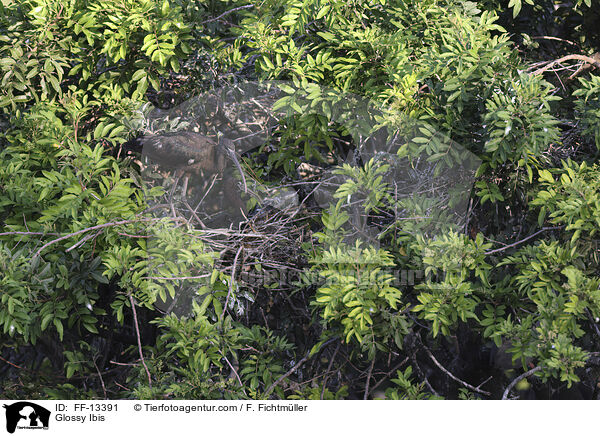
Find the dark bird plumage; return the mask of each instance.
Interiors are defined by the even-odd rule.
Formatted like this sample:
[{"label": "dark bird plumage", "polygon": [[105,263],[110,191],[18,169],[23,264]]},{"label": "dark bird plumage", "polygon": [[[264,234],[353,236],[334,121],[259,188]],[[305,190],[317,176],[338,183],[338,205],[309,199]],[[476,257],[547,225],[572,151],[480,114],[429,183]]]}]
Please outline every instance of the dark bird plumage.
[{"label": "dark bird plumage", "polygon": [[248,192],[245,177],[237,157],[233,141],[221,137],[216,140],[196,132],[183,132],[173,132],[156,135],[149,135],[139,139],[143,147],[143,154],[156,163],[183,173],[190,173],[204,170],[212,173],[223,172],[227,167],[228,159],[234,163],[241,175],[244,187],[244,192]]}]

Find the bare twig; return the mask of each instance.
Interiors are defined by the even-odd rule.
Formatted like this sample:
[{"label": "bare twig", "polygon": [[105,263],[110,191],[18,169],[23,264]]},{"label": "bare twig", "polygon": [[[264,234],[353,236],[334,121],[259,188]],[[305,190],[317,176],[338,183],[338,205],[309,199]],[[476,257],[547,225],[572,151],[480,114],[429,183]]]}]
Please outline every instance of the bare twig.
[{"label": "bare twig", "polygon": [[27,232],[16,231],[12,232],[4,232],[0,233],[0,236],[15,235],[43,235],[41,236],[49,235],[56,236],[60,235],[59,233],[55,233],[37,232]]},{"label": "bare twig", "polygon": [[449,371],[440,364],[428,348],[424,347],[425,351],[436,366],[452,379],[459,383],[465,387],[483,395],[489,396],[492,393],[484,391],[461,380],[455,376]]},{"label": "bare twig", "polygon": [[168,280],[184,280],[197,279],[206,278],[211,276],[212,275],[208,273],[203,275],[195,276],[182,276],[172,277],[150,276],[145,276],[142,278],[149,280],[153,279]]},{"label": "bare twig", "polygon": [[477,388],[479,388],[488,382],[494,377],[492,376],[489,377],[477,386]]},{"label": "bare twig", "polygon": [[417,361],[416,356],[413,352],[411,359],[419,376],[422,377],[423,380],[425,384],[433,395],[440,397],[439,393],[436,391],[430,383],[428,379],[421,369]]},{"label": "bare twig", "polygon": [[209,19],[201,22],[198,24],[206,24],[212,22],[217,21],[226,16],[237,11],[254,7],[253,3],[248,5],[246,5],[231,9],[214,18]]},{"label": "bare twig", "polygon": [[564,39],[556,37],[548,36],[536,36],[531,38],[532,39],[537,39],[554,40],[564,42],[576,47],[577,47],[577,44],[571,41]]},{"label": "bare twig", "polygon": [[139,219],[117,221],[102,224],[86,228],[60,237],[49,242],[45,244],[34,254],[33,258],[39,256],[43,250],[49,246],[70,238],[74,236],[96,230],[117,226],[139,222],[156,221],[163,220],[163,218],[137,218]]},{"label": "bare twig", "polygon": [[588,352],[589,357],[587,361],[586,360],[586,365],[592,365],[599,366],[600,364],[600,352]]},{"label": "bare twig", "polygon": [[96,237],[102,232],[100,231],[99,231],[94,234],[91,234],[87,235],[79,241],[64,251],[69,252],[74,249],[85,243],[88,240]]},{"label": "bare twig", "polygon": [[23,370],[29,371],[29,369],[28,368],[24,368],[9,361],[1,356],[0,355],[0,360],[1,360],[10,365],[16,368]]},{"label": "bare twig", "polygon": [[538,366],[534,368],[519,376],[512,381],[503,393],[502,400],[506,400],[508,396],[508,395],[514,386],[520,381],[525,378],[530,376],[539,371],[542,369],[541,366]]},{"label": "bare twig", "polygon": [[118,235],[133,238],[142,238],[146,239],[151,238],[154,236],[148,235],[135,235],[122,232],[118,232]]},{"label": "bare twig", "polygon": [[572,55],[568,55],[556,60],[550,62],[545,66],[536,70],[530,74],[535,75],[541,74],[553,67],[555,65],[570,60],[575,60],[582,61],[586,63],[590,64],[597,68],[600,68],[600,62],[592,57],[581,55],[574,54]]},{"label": "bare twig", "polygon": [[114,383],[118,386],[127,391],[130,391],[130,389],[122,385],[115,381]]},{"label": "bare twig", "polygon": [[266,235],[259,233],[255,233],[247,232],[249,233],[240,232],[236,232],[231,230],[223,229],[204,229],[200,230],[196,230],[201,236],[205,234],[224,235],[228,236],[247,237],[251,237],[264,238]]},{"label": "bare twig", "polygon": [[388,371],[384,377],[371,388],[369,394],[373,392],[386,380],[396,371],[402,366],[408,362],[409,358],[410,357],[406,357],[403,361],[396,365],[389,371]]},{"label": "bare twig", "polygon": [[96,369],[101,382],[101,384],[104,394],[104,399],[108,399],[106,388],[102,375],[95,361],[95,359],[93,362]]},{"label": "bare twig", "polygon": [[287,372],[284,374],[271,385],[265,392],[264,396],[267,398],[276,386],[284,379],[290,375],[294,372],[303,364],[309,359],[310,353],[307,353],[302,359]]},{"label": "bare twig", "polygon": [[321,389],[320,399],[323,400],[326,387],[326,385],[329,375],[330,372],[336,357],[341,345],[341,341],[335,349],[327,368],[323,382],[322,391]]},{"label": "bare twig", "polygon": [[121,366],[135,366],[137,365],[137,361],[133,363],[124,363],[111,360],[109,363]]},{"label": "bare twig", "polygon": [[234,259],[233,267],[229,282],[228,291],[226,298],[225,304],[222,311],[221,315],[221,319],[223,319],[227,308],[230,297],[233,292],[233,284],[235,280],[235,276],[237,263],[239,255],[243,249],[243,245],[240,245],[239,249],[238,250]]},{"label": "bare twig", "polygon": [[368,398],[370,381],[375,362],[375,358],[374,357],[369,368],[369,370],[367,374],[367,378],[365,388],[364,397],[363,395],[363,400],[367,400]]},{"label": "bare twig", "polygon": [[590,322],[594,329],[598,337],[600,338],[600,329],[598,328],[598,324],[594,319],[590,311],[586,307],[586,313]]},{"label": "bare twig", "polygon": [[241,388],[245,396],[246,394],[243,384],[239,375],[237,371],[226,356],[213,342],[214,341],[208,341],[212,344],[217,348],[219,353],[224,359],[228,365],[235,376]]},{"label": "bare twig", "polygon": [[230,368],[234,374],[240,385],[242,389],[242,391],[246,396],[246,393],[243,387],[243,384],[237,371],[235,368],[223,353],[221,353],[222,357],[223,357]]},{"label": "bare twig", "polygon": [[150,373],[144,359],[142,347],[138,321],[137,314],[135,307],[135,302],[132,295],[129,296],[131,305],[134,318],[134,321],[137,338],[138,345],[138,349],[141,361],[144,368],[148,377],[149,387],[152,388],[152,382]]},{"label": "bare twig", "polygon": [[544,231],[551,230],[556,230],[561,229],[564,227],[562,226],[556,226],[554,227],[545,227],[540,230],[537,232],[523,239],[508,245],[506,245],[503,247],[485,252],[485,255],[488,255],[503,251],[510,248],[525,242],[544,232]]},{"label": "bare twig", "polygon": [[[288,371],[280,377],[265,391],[264,396],[266,398],[268,398],[270,394],[273,390],[280,382],[293,373],[303,364],[310,358],[310,349],[305,356]],[[338,339],[337,336],[326,341],[320,348],[322,349],[330,343]]]}]

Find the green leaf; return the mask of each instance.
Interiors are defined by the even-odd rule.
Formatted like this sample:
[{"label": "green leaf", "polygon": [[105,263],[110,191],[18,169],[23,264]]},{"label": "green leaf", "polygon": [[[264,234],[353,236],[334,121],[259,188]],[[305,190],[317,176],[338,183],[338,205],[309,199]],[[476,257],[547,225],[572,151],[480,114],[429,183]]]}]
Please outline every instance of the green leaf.
[{"label": "green leaf", "polygon": [[316,20],[318,20],[322,18],[329,13],[330,9],[331,9],[331,5],[325,5],[325,6],[321,8],[316,17]]},{"label": "green leaf", "polygon": [[63,338],[64,328],[62,323],[58,318],[54,318],[53,321],[53,323],[58,333],[59,337],[59,338],[62,342]]}]

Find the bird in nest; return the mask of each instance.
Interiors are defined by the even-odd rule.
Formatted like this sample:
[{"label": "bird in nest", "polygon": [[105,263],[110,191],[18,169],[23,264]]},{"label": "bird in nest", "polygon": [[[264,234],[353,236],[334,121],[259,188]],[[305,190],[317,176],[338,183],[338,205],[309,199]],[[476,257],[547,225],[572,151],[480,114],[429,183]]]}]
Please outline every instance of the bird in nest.
[{"label": "bird in nest", "polygon": [[[183,192],[187,192],[187,184],[190,174],[197,173],[202,170],[212,173],[224,172],[228,164],[228,160],[233,162],[241,176],[244,192],[248,192],[245,176],[237,156],[233,141],[220,135],[216,139],[194,132],[183,131],[177,132],[162,133],[157,135],[148,135],[138,139],[143,148],[143,155],[164,168],[175,170],[176,178],[176,184],[180,177],[185,174]],[[224,176],[227,180],[231,175],[225,172]]]}]

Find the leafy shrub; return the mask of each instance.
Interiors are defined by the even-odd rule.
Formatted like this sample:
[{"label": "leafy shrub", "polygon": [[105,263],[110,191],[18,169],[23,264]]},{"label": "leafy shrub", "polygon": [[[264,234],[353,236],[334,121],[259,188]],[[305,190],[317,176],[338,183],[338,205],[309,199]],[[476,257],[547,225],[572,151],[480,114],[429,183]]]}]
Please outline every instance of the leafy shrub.
[{"label": "leafy shrub", "polygon": [[582,97],[576,100],[575,104],[578,112],[578,117],[582,122],[584,134],[594,139],[596,147],[600,150],[600,76],[592,75],[590,79],[580,78],[581,87],[577,89],[573,92],[573,96]]},{"label": "leafy shrub", "polygon": [[[600,296],[598,275],[599,171],[595,158],[577,146],[599,140],[598,77],[585,71],[577,83],[531,73],[527,65],[549,54],[533,43],[520,51],[520,26],[530,19],[562,40],[577,38],[585,53],[597,51],[591,2],[582,0],[555,9],[550,1],[521,1],[385,0],[354,2],[327,0],[213,3],[141,0],[112,1],[5,0],[0,3],[0,269],[0,319],[3,357],[14,365],[0,368],[2,393],[16,398],[26,395],[48,398],[180,398],[185,399],[362,398],[383,382],[389,399],[414,399],[453,398],[501,397],[514,376],[492,369],[492,351],[502,349],[517,366],[535,371],[531,385],[592,387],[599,340]],[[308,163],[343,180],[334,190],[330,207],[319,208],[305,195],[291,218],[261,206],[251,210],[240,240],[212,241],[179,214],[162,188],[148,190],[141,186],[135,144],[128,140],[146,127],[149,102],[164,107],[199,91],[195,88],[258,79],[290,81],[272,110],[290,110],[266,142],[243,158],[258,183],[303,185],[297,166]],[[442,192],[445,207],[420,191],[440,190],[430,185],[399,199],[391,182],[395,160],[406,158],[408,170],[442,182],[477,169],[477,182],[460,221],[456,220],[455,187]],[[274,234],[293,228],[286,245],[263,245],[254,261],[245,255],[256,239],[253,226],[263,219],[275,227]],[[236,273],[264,273],[267,268],[298,272],[284,287],[271,283],[248,285]],[[393,146],[382,155],[360,157],[351,166],[349,157],[371,137]],[[162,313],[157,302],[190,295],[188,314]],[[492,374],[490,393],[475,387],[481,374]],[[397,272],[413,273],[409,281],[397,283]],[[161,212],[148,216],[149,201]],[[19,375],[18,365],[32,372]]]}]

